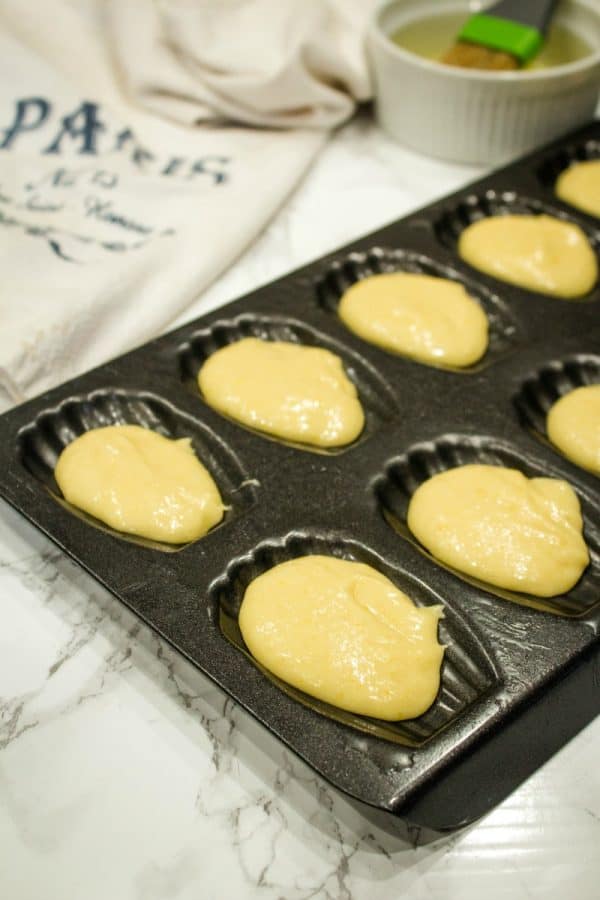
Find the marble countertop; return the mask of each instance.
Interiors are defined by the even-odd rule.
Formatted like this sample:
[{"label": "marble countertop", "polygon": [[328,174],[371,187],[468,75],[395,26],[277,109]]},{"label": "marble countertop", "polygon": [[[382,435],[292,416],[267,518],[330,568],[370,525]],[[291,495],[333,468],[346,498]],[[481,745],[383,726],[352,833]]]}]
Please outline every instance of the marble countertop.
[{"label": "marble countertop", "polygon": [[[597,898],[600,881],[600,718],[590,725],[483,820],[462,832],[418,848],[380,831],[359,815],[347,802],[11,509],[0,507],[0,896],[9,900],[218,900],[225,898],[386,900],[402,896],[423,900]],[[363,114],[334,137],[302,184],[259,240],[189,311],[189,319],[477,177],[481,171],[422,159],[389,142]]]}]

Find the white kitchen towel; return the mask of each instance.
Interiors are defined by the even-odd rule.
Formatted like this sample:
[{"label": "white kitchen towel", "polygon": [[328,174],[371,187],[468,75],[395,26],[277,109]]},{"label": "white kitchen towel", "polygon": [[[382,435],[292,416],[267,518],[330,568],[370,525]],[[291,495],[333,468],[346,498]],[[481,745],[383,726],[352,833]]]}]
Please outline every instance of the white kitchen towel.
[{"label": "white kitchen towel", "polygon": [[226,118],[255,125],[322,128],[338,125],[352,114],[356,100],[367,100],[372,93],[363,47],[367,21],[374,6],[373,0],[158,0],[152,4],[144,0],[108,0],[107,5],[108,32],[128,87],[148,108],[187,124]]},{"label": "white kitchen towel", "polygon": [[[257,6],[257,29],[263,29],[267,7],[262,0],[160,3],[137,0],[0,0],[0,236],[2,251],[2,286],[0,294],[0,407],[6,407],[116,355],[166,329],[219,273],[254,239],[297,182],[326,137],[325,126],[350,113],[361,66],[366,80],[366,66],[359,46],[364,14],[354,18],[354,45],[349,4],[342,33],[333,5],[325,20],[318,13],[319,2],[287,0],[270,4],[277,29],[263,31],[263,55],[288,73],[282,84],[272,76],[273,104],[267,103],[267,88],[235,95],[226,91],[220,106],[215,88],[177,54],[182,70],[162,66],[164,46],[175,41],[167,36],[148,38],[148,28],[163,28],[163,12],[170,27],[194,43],[192,20],[187,25],[178,12],[202,12],[203,41],[213,49],[206,62],[209,70],[236,66],[236,41],[223,41],[234,5],[241,12],[239,40],[246,32],[256,53],[259,42],[251,27],[251,7]],[[303,128],[250,128],[231,121],[255,94],[258,109],[281,112],[281,125],[298,109],[314,110],[296,117]],[[313,28],[318,47],[327,47],[326,27],[331,31],[331,55],[326,69],[315,68],[317,57],[298,48],[298,28],[304,23],[303,49]],[[156,76],[150,90],[126,63],[128,58]],[[187,90],[171,77],[188,69]],[[286,51],[306,64],[285,66]],[[278,18],[272,10],[289,5],[289,18]],[[332,93],[336,94],[337,113],[331,118]],[[332,60],[339,49],[339,80]],[[213,21],[215,44],[205,31]],[[294,100],[284,113],[286,94]]]}]

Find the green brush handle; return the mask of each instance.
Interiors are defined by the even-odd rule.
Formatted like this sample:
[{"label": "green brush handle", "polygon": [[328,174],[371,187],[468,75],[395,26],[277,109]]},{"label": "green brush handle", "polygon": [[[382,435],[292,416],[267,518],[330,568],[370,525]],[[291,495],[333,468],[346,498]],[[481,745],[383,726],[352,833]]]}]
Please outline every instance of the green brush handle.
[{"label": "green brush handle", "polygon": [[543,42],[543,38],[558,0],[516,0],[502,0],[484,12],[471,17],[459,33],[458,40],[481,45],[490,49],[511,54],[522,62],[526,62],[538,52]]}]

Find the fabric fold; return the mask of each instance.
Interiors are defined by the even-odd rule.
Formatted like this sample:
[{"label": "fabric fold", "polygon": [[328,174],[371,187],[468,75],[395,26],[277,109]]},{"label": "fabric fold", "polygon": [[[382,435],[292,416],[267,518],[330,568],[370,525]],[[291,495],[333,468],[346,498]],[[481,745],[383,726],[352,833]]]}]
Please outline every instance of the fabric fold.
[{"label": "fabric fold", "polygon": [[[351,92],[366,90],[367,78],[352,50],[360,45],[360,16],[342,15],[336,3],[274,3],[269,0],[153,3],[148,0],[55,0],[49,5],[33,0],[0,0],[0,224],[3,270],[0,298],[0,408],[39,392],[123,352],[169,328],[203,292],[249,246],[285,201],[327,138],[327,128],[352,111],[354,100],[340,85],[351,85]],[[251,31],[258,12],[270,37],[259,37]],[[234,18],[238,23],[237,33],[229,33]]]},{"label": "fabric fold", "polygon": [[149,109],[190,125],[223,118],[257,126],[331,128],[347,120],[358,103],[371,97],[371,85],[362,38],[374,4],[373,0],[166,0],[153,4],[140,1],[123,4],[120,0],[110,0],[106,8],[107,30],[115,49],[115,56],[131,97],[138,97]]}]

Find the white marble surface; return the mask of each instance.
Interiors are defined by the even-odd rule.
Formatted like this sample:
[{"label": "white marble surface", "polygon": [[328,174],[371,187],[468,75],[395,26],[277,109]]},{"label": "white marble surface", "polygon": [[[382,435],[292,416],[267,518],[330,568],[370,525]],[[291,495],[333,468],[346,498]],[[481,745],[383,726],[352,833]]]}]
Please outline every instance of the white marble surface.
[{"label": "white marble surface", "polygon": [[[375,829],[322,781],[9,508],[1,506],[0,519],[0,897],[13,900],[219,900],[226,898],[383,900],[404,896],[421,900],[485,900],[528,898],[594,900],[600,896],[600,718],[586,729],[494,811],[465,832],[417,850]],[[475,177],[479,172],[420,159],[388,142],[363,115],[334,139],[306,180],[258,242],[195,306],[194,314],[218,304]]]}]

